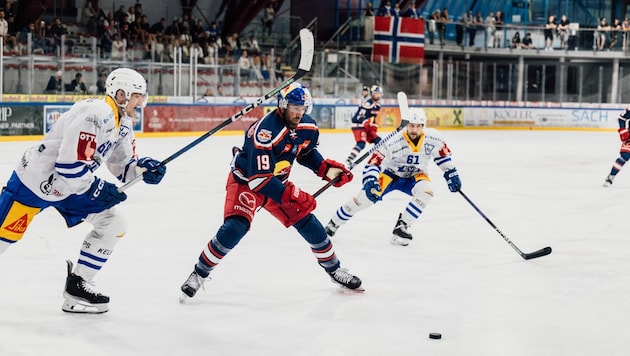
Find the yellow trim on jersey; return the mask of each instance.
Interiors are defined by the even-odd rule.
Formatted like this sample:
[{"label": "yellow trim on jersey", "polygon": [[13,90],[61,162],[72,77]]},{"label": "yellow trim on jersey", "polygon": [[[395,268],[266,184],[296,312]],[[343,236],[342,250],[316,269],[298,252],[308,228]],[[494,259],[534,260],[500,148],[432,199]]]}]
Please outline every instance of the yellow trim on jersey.
[{"label": "yellow trim on jersey", "polygon": [[413,152],[419,152],[425,137],[423,131],[418,141],[417,145],[413,143],[413,142],[409,137],[407,132],[403,130],[403,136],[406,141]]},{"label": "yellow trim on jersey", "polygon": [[5,218],[1,223],[0,230],[0,236],[11,241],[19,241],[22,237],[35,215],[39,213],[41,209],[24,205],[14,200]]},{"label": "yellow trim on jersey", "polygon": [[105,102],[111,107],[114,113],[115,120],[116,124],[116,128],[118,129],[120,125],[120,118],[118,106],[114,99],[109,96],[105,96]]}]

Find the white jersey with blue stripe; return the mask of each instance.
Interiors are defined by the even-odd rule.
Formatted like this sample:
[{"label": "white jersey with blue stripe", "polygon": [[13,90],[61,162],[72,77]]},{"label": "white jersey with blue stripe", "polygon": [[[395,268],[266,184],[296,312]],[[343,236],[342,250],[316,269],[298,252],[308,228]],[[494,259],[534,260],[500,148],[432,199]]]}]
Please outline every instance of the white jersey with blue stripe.
[{"label": "white jersey with blue stripe", "polygon": [[135,170],[136,156],[132,120],[128,118],[120,118],[120,125],[116,124],[117,118],[116,105],[110,97],[104,99],[87,99],[75,103],[70,110],[62,114],[38,144],[26,150],[15,170],[21,182],[40,198],[49,201],[60,201],[72,194],[84,194],[95,179],[93,173],[101,164],[106,164],[111,173],[123,182],[133,179],[137,174]]}]

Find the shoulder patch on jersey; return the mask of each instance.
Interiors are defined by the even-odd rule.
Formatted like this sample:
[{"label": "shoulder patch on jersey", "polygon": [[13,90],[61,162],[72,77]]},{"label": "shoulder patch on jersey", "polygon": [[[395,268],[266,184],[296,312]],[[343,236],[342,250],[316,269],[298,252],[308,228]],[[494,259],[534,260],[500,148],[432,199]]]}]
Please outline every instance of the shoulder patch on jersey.
[{"label": "shoulder patch on jersey", "polygon": [[272,137],[272,133],[270,130],[264,129],[260,129],[257,134],[257,140],[262,143],[266,143],[270,142]]},{"label": "shoulder patch on jersey", "polygon": [[96,150],[96,135],[92,134],[93,133],[80,132],[78,140],[77,149],[77,159],[84,161],[92,161],[93,157]]},{"label": "shoulder patch on jersey", "polygon": [[424,146],[425,153],[426,155],[430,155],[433,150],[435,149],[435,145],[427,143],[425,143]]}]

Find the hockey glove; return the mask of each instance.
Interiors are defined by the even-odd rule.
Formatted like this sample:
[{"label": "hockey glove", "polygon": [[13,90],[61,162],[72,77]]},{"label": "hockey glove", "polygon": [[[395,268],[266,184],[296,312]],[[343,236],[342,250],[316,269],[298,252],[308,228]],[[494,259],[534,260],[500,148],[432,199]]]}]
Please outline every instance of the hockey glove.
[{"label": "hockey glove", "polygon": [[286,187],[284,191],[281,196],[281,202],[284,204],[288,204],[292,206],[298,210],[305,210],[310,209],[312,212],[316,207],[316,201],[313,196],[308,193],[301,190],[297,187],[291,182],[287,182],[285,185]]},{"label": "hockey glove", "polygon": [[87,193],[90,199],[101,206],[104,209],[108,209],[121,202],[127,199],[127,195],[123,192],[118,192],[117,187],[115,184],[106,181],[99,178],[96,178]]},{"label": "hockey glove", "polygon": [[327,159],[321,162],[317,175],[327,181],[334,181],[333,186],[340,187],[349,182],[353,179],[353,174],[347,169],[345,165],[331,159]]},{"label": "hockey glove", "polygon": [[379,183],[377,179],[372,178],[366,181],[362,189],[365,191],[367,197],[371,202],[375,203],[382,198],[379,194],[381,188]]},{"label": "hockey glove", "polygon": [[166,166],[158,164],[161,163],[156,160],[149,157],[144,157],[139,159],[136,166],[147,170],[143,172],[143,179],[145,183],[150,184],[158,184],[162,179],[166,172]]},{"label": "hockey glove", "polygon": [[621,141],[623,142],[627,142],[630,138],[630,133],[628,129],[626,128],[619,128],[618,131],[620,138]]},{"label": "hockey glove", "polygon": [[461,188],[461,181],[458,174],[457,169],[453,168],[444,173],[444,178],[445,178],[448,185],[448,187],[451,192],[458,192]]}]

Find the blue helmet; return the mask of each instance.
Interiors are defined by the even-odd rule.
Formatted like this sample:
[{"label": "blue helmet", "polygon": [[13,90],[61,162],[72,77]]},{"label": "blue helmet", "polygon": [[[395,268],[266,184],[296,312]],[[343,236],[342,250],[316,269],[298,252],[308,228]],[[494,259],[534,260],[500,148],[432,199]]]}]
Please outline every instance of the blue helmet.
[{"label": "blue helmet", "polygon": [[309,90],[305,86],[300,83],[295,82],[286,87],[279,92],[277,96],[278,98],[278,108],[286,109],[288,104],[304,106],[306,110],[305,113],[310,114],[312,107],[312,97]]},{"label": "blue helmet", "polygon": [[377,85],[372,85],[370,89],[370,93],[371,95],[376,93],[383,94],[383,91],[381,87]]}]

